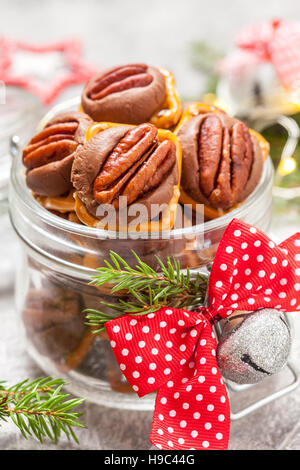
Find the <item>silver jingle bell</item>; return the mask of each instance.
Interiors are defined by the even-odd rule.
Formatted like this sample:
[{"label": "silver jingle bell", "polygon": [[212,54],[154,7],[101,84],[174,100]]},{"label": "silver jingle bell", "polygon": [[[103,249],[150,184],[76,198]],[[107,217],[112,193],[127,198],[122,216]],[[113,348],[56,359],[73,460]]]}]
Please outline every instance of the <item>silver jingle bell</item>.
[{"label": "silver jingle bell", "polygon": [[286,363],[289,355],[291,344],[291,338],[290,329],[282,313],[274,309],[265,308],[252,312],[236,312],[226,319],[218,345],[217,352],[217,361],[223,377],[239,384],[251,384],[256,383],[278,372]]}]

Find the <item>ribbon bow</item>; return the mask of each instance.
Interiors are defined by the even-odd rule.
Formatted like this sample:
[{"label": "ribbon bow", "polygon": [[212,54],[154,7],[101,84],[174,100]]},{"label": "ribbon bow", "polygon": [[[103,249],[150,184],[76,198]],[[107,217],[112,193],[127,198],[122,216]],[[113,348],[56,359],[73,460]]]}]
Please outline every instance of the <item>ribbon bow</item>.
[{"label": "ribbon bow", "polygon": [[272,63],[282,84],[288,87],[300,87],[300,83],[296,84],[300,77],[300,26],[296,22],[284,20],[277,20],[275,21],[258,23],[249,26],[242,30],[238,35],[235,42],[240,50],[237,54],[224,60],[221,66],[224,70],[238,71],[242,67],[255,63],[268,62]]},{"label": "ribbon bow", "polygon": [[214,322],[229,315],[235,310],[253,311],[262,308],[274,308],[285,312],[300,310],[300,234],[296,234],[278,246],[259,230],[241,221],[234,219],[227,228],[219,245],[210,275],[208,289],[208,307],[195,312],[172,308],[163,308],[154,313],[136,316],[126,315],[107,322],[106,329],[115,355],[120,367],[127,379],[140,397],[158,389],[151,433],[151,442],[160,449],[227,449],[230,427],[230,407],[225,385],[218,367],[216,356],[217,343],[212,327]]}]

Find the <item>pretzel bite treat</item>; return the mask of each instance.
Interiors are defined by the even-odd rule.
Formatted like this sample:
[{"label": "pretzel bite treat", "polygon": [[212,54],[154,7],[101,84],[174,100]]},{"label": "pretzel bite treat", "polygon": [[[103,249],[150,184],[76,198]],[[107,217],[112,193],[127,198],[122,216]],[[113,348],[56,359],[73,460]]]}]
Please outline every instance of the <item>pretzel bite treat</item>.
[{"label": "pretzel bite treat", "polygon": [[100,226],[99,221],[102,217],[98,215],[99,206],[108,205],[119,214],[125,200],[128,210],[134,202],[143,205],[147,210],[147,218],[142,221],[145,222],[158,216],[160,210],[159,205],[166,204],[169,210],[172,203],[172,211],[176,210],[179,194],[180,143],[171,131],[160,131],[153,125],[148,123],[137,126],[121,125],[114,125],[110,126],[105,123],[101,125],[95,125],[95,130],[99,133],[94,133],[92,127],[89,131],[90,137],[86,143],[75,151],[71,179],[76,191],[76,212],[78,217],[83,223],[93,226]]},{"label": "pretzel bite treat", "polygon": [[129,64],[112,68],[93,78],[86,86],[83,92],[81,105],[83,110],[96,121],[101,121],[132,124],[140,124],[149,121],[161,128],[170,128],[178,122],[181,114],[181,104],[175,86],[174,76],[168,70],[162,69],[144,64]]},{"label": "pretzel bite treat", "polygon": [[181,142],[183,157],[181,187],[181,202],[192,202],[206,205],[206,214],[210,218],[216,217],[231,209],[250,195],[257,185],[261,177],[265,157],[268,155],[268,148],[262,136],[252,131],[242,122],[227,115],[223,111],[198,104],[195,112],[191,114],[191,109],[195,110],[195,104],[184,113],[181,123],[175,131]]},{"label": "pretzel bite treat", "polygon": [[64,362],[69,354],[77,348],[85,334],[86,327],[84,322],[85,318],[81,299],[79,295],[72,291],[55,285],[49,281],[46,285],[41,288],[32,288],[28,291],[24,310],[23,311],[23,319],[27,334],[31,339],[39,352],[58,362]]},{"label": "pretzel bite treat", "polygon": [[[23,163],[27,169],[26,180],[27,186],[38,196],[54,198],[62,196],[69,192],[72,188],[72,184],[70,178],[74,155],[75,151],[79,145],[83,144],[86,131],[93,122],[91,118],[85,114],[80,112],[68,112],[59,114],[45,125],[43,130],[33,137],[23,151]],[[54,210],[60,210],[56,207],[50,207]]]}]

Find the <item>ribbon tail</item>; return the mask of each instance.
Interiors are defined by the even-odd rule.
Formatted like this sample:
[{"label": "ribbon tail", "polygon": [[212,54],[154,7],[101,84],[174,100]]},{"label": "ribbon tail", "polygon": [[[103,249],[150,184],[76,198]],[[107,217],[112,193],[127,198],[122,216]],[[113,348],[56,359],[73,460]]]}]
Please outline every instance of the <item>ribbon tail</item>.
[{"label": "ribbon tail", "polygon": [[216,450],[227,449],[230,429],[230,407],[226,389],[219,370],[216,359],[216,341],[210,325],[206,323],[198,342],[193,359],[171,380],[159,388],[157,395],[150,441],[157,447],[164,450],[177,449],[203,449]]}]

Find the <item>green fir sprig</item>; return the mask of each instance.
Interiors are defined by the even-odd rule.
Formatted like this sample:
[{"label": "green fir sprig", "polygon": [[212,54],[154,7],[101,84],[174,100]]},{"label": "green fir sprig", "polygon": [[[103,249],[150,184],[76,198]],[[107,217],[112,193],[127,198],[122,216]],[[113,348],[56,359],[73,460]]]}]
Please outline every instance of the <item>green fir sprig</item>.
[{"label": "green fir sprig", "polygon": [[63,433],[69,440],[73,439],[77,443],[79,443],[77,438],[73,430],[74,427],[86,427],[80,420],[82,413],[73,410],[81,405],[84,400],[80,398],[70,398],[70,395],[61,392],[62,387],[66,385],[65,380],[48,378],[38,378],[32,381],[27,379],[10,387],[5,387],[5,382],[0,382],[0,421],[6,422],[9,418],[19,428],[25,439],[35,436],[42,444],[47,437],[56,444]]},{"label": "green fir sprig", "polygon": [[87,322],[96,334],[103,331],[105,323],[118,316],[126,314],[138,315],[151,313],[163,307],[186,308],[192,308],[204,303],[208,280],[206,276],[198,272],[194,274],[188,269],[181,271],[180,262],[174,258],[168,258],[165,264],[156,256],[159,267],[159,273],[142,261],[135,252],[132,252],[137,262],[136,266],[132,267],[117,253],[110,251],[111,262],[105,261],[106,266],[97,269],[98,274],[93,277],[92,284],[99,286],[112,283],[111,294],[119,293],[123,296],[114,303],[100,302],[111,312],[107,313],[98,310],[90,309],[84,310],[87,314]]}]

